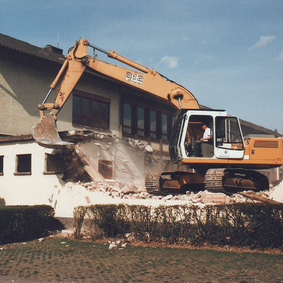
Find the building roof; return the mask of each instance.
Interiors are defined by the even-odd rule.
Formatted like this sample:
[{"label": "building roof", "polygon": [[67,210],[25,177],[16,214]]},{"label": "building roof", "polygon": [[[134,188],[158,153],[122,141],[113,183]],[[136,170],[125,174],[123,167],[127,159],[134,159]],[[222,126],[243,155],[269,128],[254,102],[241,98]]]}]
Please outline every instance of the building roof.
[{"label": "building roof", "polygon": [[[62,54],[62,50],[58,48],[55,47],[56,50],[57,48],[57,52],[54,52],[54,48],[52,49],[50,45],[46,46],[47,47],[42,48],[35,46],[23,41],[14,38],[0,33],[0,47],[9,48],[7,49],[13,50],[17,52],[23,53],[34,56],[44,59],[49,60],[60,63],[62,64],[62,60],[64,60],[64,56]],[[58,53],[61,51],[61,54]]]},{"label": "building roof", "polygon": [[[62,64],[64,59],[65,59],[63,55],[63,50],[53,46],[49,45],[43,48],[38,47],[25,42],[6,35],[0,33],[0,46],[17,52],[26,54],[47,60]],[[277,137],[283,136],[278,133],[274,131],[252,123],[242,120],[241,119],[241,124],[243,129],[244,135],[250,133],[256,133],[274,135]],[[117,81],[93,71],[89,71],[92,75],[115,82]],[[201,105],[199,106],[203,109],[209,109],[208,107]],[[253,129],[251,130],[248,129]]]},{"label": "building roof", "polygon": [[29,141],[34,140],[33,136],[30,134],[26,135],[19,135],[15,136],[7,135],[0,135],[0,143],[18,142],[21,141]]}]

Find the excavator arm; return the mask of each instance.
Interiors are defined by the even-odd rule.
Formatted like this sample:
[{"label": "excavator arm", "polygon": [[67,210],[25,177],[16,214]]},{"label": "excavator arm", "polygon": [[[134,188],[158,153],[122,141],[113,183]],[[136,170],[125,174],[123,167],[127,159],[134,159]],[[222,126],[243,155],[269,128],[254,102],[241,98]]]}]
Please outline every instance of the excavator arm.
[{"label": "excavator arm", "polygon": [[[150,69],[119,54],[112,50],[109,52],[90,44],[86,38],[77,42],[67,55],[63,65],[51,85],[48,93],[42,103],[38,106],[40,113],[41,120],[33,129],[33,136],[38,143],[48,147],[58,146],[67,144],[61,140],[57,132],[55,124],[57,114],[59,113],[86,69],[89,69],[107,77],[145,92],[155,97],[157,97],[171,104],[177,109],[183,108],[190,109],[199,109],[198,102],[191,92],[178,84],[167,79],[152,69]],[[100,60],[95,56],[92,57],[88,55],[88,46],[105,53],[110,57],[127,65],[133,69],[125,68]],[[54,90],[61,79],[62,81],[60,87],[55,99],[54,103],[48,103],[46,102],[52,90]],[[44,110],[51,110],[45,117]]]},{"label": "excavator arm", "polygon": [[[167,79],[158,73],[113,51],[108,52],[90,44],[85,38],[76,43],[66,56],[66,60],[52,84],[42,104],[38,106],[41,118],[39,123],[33,129],[33,135],[37,143],[45,147],[57,148],[62,147],[73,147],[73,144],[62,141],[57,132],[55,123],[57,115],[62,108],[86,69],[93,71],[112,80],[136,89],[166,102],[178,109],[184,108],[177,114],[169,145],[170,158],[173,163],[187,165],[197,171],[193,173],[180,171],[162,173],[159,181],[160,188],[164,191],[179,190],[201,186],[213,191],[234,191],[251,189],[256,190],[267,190],[269,185],[267,177],[253,169],[264,169],[277,167],[283,164],[282,142],[274,138],[251,138],[251,142],[244,142],[238,118],[230,116],[223,110],[194,110],[200,108],[198,102],[191,92],[178,84]],[[213,133],[212,144],[203,143],[202,155],[197,156],[186,146],[189,134],[191,149],[195,145],[203,122],[210,123]],[[94,56],[88,56],[88,47],[91,47],[122,63],[126,64],[129,68],[121,67],[101,60]],[[54,103],[47,103],[48,96],[55,87],[61,81],[60,87],[55,99]],[[50,110],[48,114],[44,116],[44,110]]]}]

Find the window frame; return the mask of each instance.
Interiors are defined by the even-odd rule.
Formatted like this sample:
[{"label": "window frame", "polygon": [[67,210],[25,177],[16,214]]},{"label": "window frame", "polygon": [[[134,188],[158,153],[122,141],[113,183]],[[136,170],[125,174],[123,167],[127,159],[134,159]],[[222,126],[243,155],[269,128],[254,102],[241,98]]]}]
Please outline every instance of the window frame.
[{"label": "window frame", "polygon": [[4,155],[0,155],[0,176],[3,176],[4,174]]},{"label": "window frame", "polygon": [[[156,106],[150,101],[151,104],[142,102],[135,100],[127,98],[122,98],[121,103],[121,117],[122,135],[126,137],[133,137],[143,139],[149,138],[154,141],[161,140],[165,142],[169,142],[171,131],[173,124],[175,112],[165,109],[161,106]],[[131,125],[125,125],[125,104],[129,105],[131,109],[130,111],[131,115]],[[139,127],[139,122],[138,111],[139,107],[144,109],[144,129]],[[162,129],[162,115],[167,115],[167,131],[165,134]],[[152,110],[155,114],[156,129],[151,128],[151,117]],[[145,133],[142,136],[141,132]],[[131,129],[126,131],[125,129]]]},{"label": "window frame", "polygon": [[[73,98],[72,105],[72,125],[75,126],[85,127],[90,128],[104,130],[110,130],[110,111],[111,99],[103,97],[76,90],[74,90],[72,100]],[[93,111],[95,103],[98,103],[99,113],[98,118],[93,116]],[[83,102],[87,100],[89,104],[88,114],[84,113]],[[79,99],[80,103],[79,107],[77,108],[74,99]],[[106,106],[106,110],[104,115],[104,111],[102,108]],[[79,109],[79,114],[74,110]],[[89,120],[89,123],[83,122],[85,119],[85,121]],[[99,123],[95,126],[94,123]],[[102,117],[105,115],[106,117]]]},{"label": "window frame", "polygon": [[[161,130],[160,128],[161,136],[162,141],[169,141],[171,133],[171,129],[172,129],[174,123],[174,119],[175,115],[173,117],[170,112],[171,111],[161,110],[160,117],[160,124]],[[166,115],[167,119],[167,125],[166,129],[167,129],[166,133],[163,132],[163,122],[162,115]],[[165,136],[166,136],[166,138],[162,138]]]},{"label": "window frame", "polygon": [[[132,136],[133,131],[134,133],[133,126],[133,107],[130,103],[126,102],[123,102],[122,105],[122,129],[123,135],[128,136]],[[130,124],[125,124],[125,108],[124,106],[125,104],[129,105],[130,109],[129,108],[129,112],[128,111],[126,112],[129,113],[130,118],[128,119]],[[127,132],[124,130],[127,129]],[[127,119],[129,117],[126,117]]]},{"label": "window frame", "polygon": [[[28,154],[16,154],[16,158],[15,169],[14,175],[31,175],[32,173],[32,154],[30,153],[26,153]],[[19,171],[19,167],[20,165],[23,169],[26,165],[27,166],[29,167],[29,170],[23,171]],[[28,160],[24,160],[24,157],[29,157],[29,161],[28,159],[29,164],[24,164],[23,166],[22,162],[26,162]]]},{"label": "window frame", "polygon": [[[159,134],[159,121],[158,117],[159,115],[158,110],[159,109],[150,107],[149,112],[149,137],[154,140],[157,140],[159,137],[158,132]],[[156,114],[155,115],[155,121],[152,121],[152,113]],[[156,128],[152,128],[153,122],[155,127]]]},{"label": "window frame", "polygon": [[[137,136],[145,138],[146,136],[146,111],[147,113],[145,105],[138,104],[137,107]],[[143,111],[143,119],[139,119],[139,109],[142,109]],[[141,124],[143,124],[142,127],[141,126],[140,128]]]},{"label": "window frame", "polygon": [[[46,175],[63,174],[66,169],[66,165],[64,162],[64,158],[63,156],[46,153],[45,154],[45,159],[44,170],[43,174]],[[58,170],[59,169],[57,169],[60,166],[64,167]],[[52,166],[53,168],[52,169],[56,169],[55,168],[56,167],[57,170],[51,170],[51,168]],[[54,162],[55,164],[54,168],[53,166]],[[58,166],[58,163],[62,163],[60,164]],[[65,164],[62,164],[63,163]]]}]

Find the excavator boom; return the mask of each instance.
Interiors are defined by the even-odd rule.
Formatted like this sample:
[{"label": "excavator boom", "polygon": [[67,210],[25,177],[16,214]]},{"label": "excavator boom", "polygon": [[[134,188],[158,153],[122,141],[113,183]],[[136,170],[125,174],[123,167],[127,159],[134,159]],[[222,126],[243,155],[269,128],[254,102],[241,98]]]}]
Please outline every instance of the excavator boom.
[{"label": "excavator boom", "polygon": [[[268,182],[267,177],[253,170],[267,169],[281,166],[283,162],[283,145],[281,139],[264,137],[255,137],[245,138],[242,133],[239,118],[228,115],[225,110],[201,110],[197,100],[192,93],[180,85],[166,78],[157,72],[127,58],[112,50],[108,52],[89,43],[85,38],[76,43],[67,55],[65,61],[52,84],[48,93],[42,103],[38,106],[41,118],[39,122],[33,129],[33,137],[41,146],[55,148],[72,148],[73,144],[61,140],[56,128],[56,117],[68,99],[86,69],[91,70],[122,84],[132,87],[167,103],[178,110],[172,131],[169,146],[171,162],[178,165],[185,165],[197,172],[164,172],[160,178],[160,187],[170,190],[187,188],[191,189],[191,185],[199,187],[204,185],[208,188],[222,190],[226,187],[235,191],[247,189],[260,190],[268,189]],[[104,53],[110,58],[114,59],[128,66],[123,67],[103,61],[94,56],[88,56],[88,46]],[[47,102],[49,95],[61,79],[62,82],[53,104]],[[209,128],[210,134],[206,137],[206,141],[202,138],[205,128]],[[44,116],[44,110],[50,110],[48,114]]]},{"label": "excavator boom", "polygon": [[[191,92],[178,84],[167,79],[152,69],[150,69],[121,55],[112,50],[108,52],[93,45],[89,44],[87,39],[78,40],[75,45],[67,55],[65,61],[52,84],[48,93],[42,103],[38,106],[41,118],[39,122],[33,129],[33,135],[36,141],[46,147],[55,147],[68,145],[68,143],[62,141],[57,133],[55,121],[57,115],[67,100],[86,69],[90,69],[126,85],[132,86],[153,96],[158,97],[178,109],[183,107],[189,109],[199,109],[199,105],[196,99]],[[88,55],[88,46],[107,54],[110,57],[127,65],[135,70],[130,69],[111,64]],[[59,90],[55,99],[54,103],[46,103],[48,97],[52,90],[54,90],[61,78],[62,80]],[[50,113],[44,116],[44,110],[50,110]]]}]

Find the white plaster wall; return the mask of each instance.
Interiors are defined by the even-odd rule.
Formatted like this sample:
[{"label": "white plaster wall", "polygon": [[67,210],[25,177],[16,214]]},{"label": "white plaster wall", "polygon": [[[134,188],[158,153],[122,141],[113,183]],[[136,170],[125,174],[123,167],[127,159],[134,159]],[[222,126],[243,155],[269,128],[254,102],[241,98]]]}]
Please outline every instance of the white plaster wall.
[{"label": "white plaster wall", "polygon": [[[42,103],[50,87],[60,68],[60,65],[43,63],[38,61],[34,61],[30,62],[22,58],[22,60],[15,60],[11,58],[0,57],[1,66],[0,71],[0,134],[16,135],[31,134],[33,126],[37,124],[39,120],[38,104]],[[93,94],[111,99],[110,110],[110,128],[112,134],[119,135],[119,105],[120,95],[114,84],[107,83],[101,79],[95,77],[85,73],[76,87],[76,89]],[[58,131],[66,131],[74,129],[72,125],[72,94],[58,115],[57,124]],[[57,94],[60,84],[54,89],[46,102],[53,102]],[[78,129],[82,130],[82,126]]]},{"label": "white plaster wall", "polygon": [[[44,175],[45,152],[45,148],[39,146],[33,142],[22,142],[20,143],[2,144],[0,147],[0,155],[4,155],[4,175],[0,177],[0,197],[5,199],[6,205],[31,205],[40,204],[53,205],[48,199],[52,199],[52,195],[57,194],[61,187],[60,179],[55,175]],[[14,175],[16,168],[16,154],[32,154],[32,175]]]},{"label": "white plaster wall", "polygon": [[60,65],[51,65],[47,63],[42,66],[42,61],[33,60],[29,62],[25,57],[17,58],[6,57],[0,55],[1,68],[0,69],[0,134],[6,134],[13,135],[30,134],[33,125],[37,124],[39,120],[39,113],[37,105],[41,103],[49,89],[49,86],[59,69]]}]

